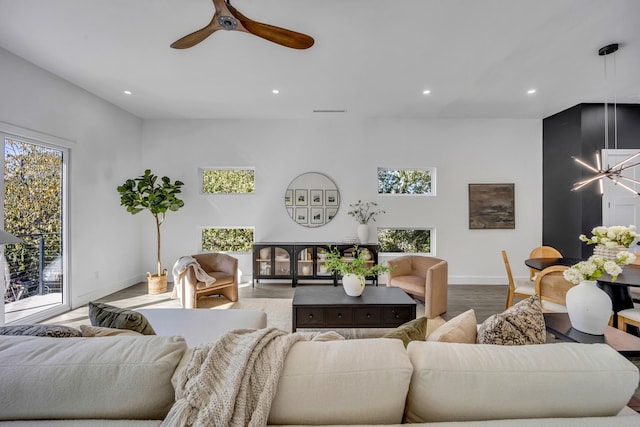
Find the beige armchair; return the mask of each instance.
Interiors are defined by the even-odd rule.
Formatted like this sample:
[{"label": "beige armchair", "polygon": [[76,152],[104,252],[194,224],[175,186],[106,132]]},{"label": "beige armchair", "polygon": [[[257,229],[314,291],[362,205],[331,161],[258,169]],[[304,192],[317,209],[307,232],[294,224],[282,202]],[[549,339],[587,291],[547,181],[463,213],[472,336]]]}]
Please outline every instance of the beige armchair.
[{"label": "beige armchair", "polygon": [[222,295],[231,301],[238,301],[238,260],[230,255],[219,253],[204,253],[202,254],[192,255],[200,265],[205,272],[216,279],[214,283],[208,286],[204,283],[197,280],[195,271],[192,267],[186,271],[181,280],[181,285],[184,285],[184,299],[183,303],[185,308],[197,308],[197,302],[199,298],[211,295]]},{"label": "beige armchair", "polygon": [[448,272],[448,265],[447,261],[433,257],[413,255],[408,255],[389,260],[388,264],[391,269],[387,274],[387,286],[399,287],[409,294],[425,301],[425,316],[430,319],[447,312]]}]

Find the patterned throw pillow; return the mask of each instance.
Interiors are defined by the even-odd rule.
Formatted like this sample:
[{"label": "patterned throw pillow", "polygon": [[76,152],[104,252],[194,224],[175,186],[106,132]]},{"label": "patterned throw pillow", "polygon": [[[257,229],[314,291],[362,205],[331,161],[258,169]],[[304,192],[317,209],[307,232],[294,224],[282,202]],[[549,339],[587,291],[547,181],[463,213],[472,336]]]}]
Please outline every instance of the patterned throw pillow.
[{"label": "patterned throw pillow", "polygon": [[546,340],[545,324],[541,306],[539,299],[537,295],[532,296],[519,302],[506,310],[502,313],[493,315],[483,322],[478,331],[477,342],[481,344],[516,345],[535,344],[544,344]]},{"label": "patterned throw pillow", "polygon": [[455,343],[463,343],[474,344],[476,341],[477,323],[475,313],[472,308],[448,321],[433,332],[428,336],[427,341]]},{"label": "patterned throw pillow", "polygon": [[59,325],[33,324],[29,324],[25,325],[20,325],[4,326],[0,327],[0,335],[15,335],[28,336],[51,337],[59,338],[74,337],[81,337],[82,335],[81,331],[71,327]]},{"label": "patterned throw pillow", "polygon": [[425,341],[425,339],[427,328],[427,318],[423,316],[403,324],[382,336],[385,338],[394,338],[402,340],[405,347],[407,347],[408,343],[412,341]]},{"label": "patterned throw pillow", "polygon": [[141,313],[131,310],[124,309],[98,302],[89,302],[89,319],[92,325],[101,327],[132,330],[147,335],[155,335],[155,332],[146,318]]}]

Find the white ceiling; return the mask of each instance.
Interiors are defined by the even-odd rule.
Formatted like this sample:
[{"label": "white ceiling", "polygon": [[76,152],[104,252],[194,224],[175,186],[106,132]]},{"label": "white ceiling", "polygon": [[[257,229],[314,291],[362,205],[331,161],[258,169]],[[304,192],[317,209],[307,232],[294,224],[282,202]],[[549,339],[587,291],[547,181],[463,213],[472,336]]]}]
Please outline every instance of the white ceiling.
[{"label": "white ceiling", "polygon": [[[347,109],[340,117],[473,118],[543,118],[582,102],[601,102],[616,95],[618,103],[640,103],[640,0],[235,0],[231,3],[243,14],[256,20],[312,35],[316,44],[308,50],[292,50],[245,33],[220,31],[189,50],[171,50],[170,43],[208,23],[214,11],[212,0],[0,0],[0,46],[142,118],[298,118],[335,116],[339,113],[313,113],[313,109]],[[615,42],[622,44],[614,60],[609,56],[608,80],[604,78],[604,59],[596,54],[599,47]],[[526,93],[532,87],[538,90],[533,96]],[[432,93],[426,97],[421,93],[427,87]],[[124,89],[134,92],[129,96],[122,94]],[[277,95],[270,93],[275,87],[281,92]]]}]

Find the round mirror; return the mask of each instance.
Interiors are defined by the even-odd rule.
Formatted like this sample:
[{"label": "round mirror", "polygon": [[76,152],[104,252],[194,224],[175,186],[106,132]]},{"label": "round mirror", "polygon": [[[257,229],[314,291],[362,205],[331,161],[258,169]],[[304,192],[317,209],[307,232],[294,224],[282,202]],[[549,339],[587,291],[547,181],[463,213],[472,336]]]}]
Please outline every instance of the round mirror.
[{"label": "round mirror", "polygon": [[300,175],[292,180],[285,193],[285,206],[290,217],[297,223],[306,227],[319,227],[331,221],[337,213],[340,202],[340,196],[336,185],[330,178],[323,174],[314,172],[311,172]]}]

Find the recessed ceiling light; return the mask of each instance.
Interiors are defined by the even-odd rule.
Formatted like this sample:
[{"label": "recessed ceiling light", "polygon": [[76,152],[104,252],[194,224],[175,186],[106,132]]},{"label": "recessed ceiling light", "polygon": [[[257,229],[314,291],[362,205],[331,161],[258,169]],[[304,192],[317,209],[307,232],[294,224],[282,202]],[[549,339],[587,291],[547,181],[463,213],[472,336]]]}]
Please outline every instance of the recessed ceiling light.
[{"label": "recessed ceiling light", "polygon": [[132,93],[132,92],[128,90],[124,90],[123,93],[126,95],[131,95]]},{"label": "recessed ceiling light", "polygon": [[527,94],[531,95],[536,93],[536,89],[531,89],[527,91]]},{"label": "recessed ceiling light", "polygon": [[274,94],[278,94],[281,92],[277,89],[273,89],[272,92]]},{"label": "recessed ceiling light", "polygon": [[431,93],[431,90],[427,89],[422,91],[423,95],[427,95]]}]

